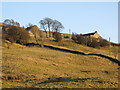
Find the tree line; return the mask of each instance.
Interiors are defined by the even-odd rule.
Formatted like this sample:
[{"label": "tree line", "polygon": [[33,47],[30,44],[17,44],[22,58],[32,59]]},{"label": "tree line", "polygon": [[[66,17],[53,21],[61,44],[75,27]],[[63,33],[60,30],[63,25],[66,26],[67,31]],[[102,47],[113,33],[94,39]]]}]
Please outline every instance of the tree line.
[{"label": "tree line", "polygon": [[[42,20],[40,20],[39,24],[40,22],[40,26],[46,33],[46,37],[52,37],[51,36],[51,31],[53,36],[57,41],[60,41],[61,40],[60,35],[61,30],[65,28],[64,27],[61,22],[57,21],[59,20],[54,20],[50,18],[47,17]],[[49,36],[47,34],[47,29],[49,32]],[[57,38],[57,36],[58,36],[58,37]]]},{"label": "tree line", "polygon": [[108,46],[109,44],[110,43],[106,40],[102,38],[97,38],[84,36],[81,34],[72,33],[72,40],[76,43],[84,45],[95,48]]},{"label": "tree line", "polygon": [[[35,25],[29,24],[27,28],[21,27],[20,28],[20,23],[15,21],[12,19],[6,19],[6,21],[5,19],[3,23],[4,25],[2,27],[2,38],[3,40],[7,40],[13,43],[13,42],[16,43],[25,44],[29,41],[30,37],[28,31],[27,32],[28,27],[29,29],[33,27]],[[39,22],[41,29],[42,29],[46,32],[46,36],[47,38],[51,37],[51,31],[56,41],[61,41],[62,39],[60,32],[64,27],[63,27],[62,23],[56,20],[54,20],[50,18],[47,17],[45,18],[44,19],[39,21]],[[39,38],[43,38],[43,37],[42,33],[39,28],[34,28],[34,30],[32,30],[32,34],[33,33],[37,43],[39,42],[37,41],[41,39]],[[47,32],[49,32],[49,36],[48,37]]]},{"label": "tree line", "polygon": [[[6,25],[3,25],[2,30],[2,36],[3,40],[8,40],[8,41],[22,44],[26,44],[29,41],[30,37],[28,31],[29,28],[33,34],[37,44],[40,44],[37,42],[41,41],[42,43],[43,39],[43,34],[41,30],[40,32],[40,29],[35,25],[30,24],[26,27],[28,28],[20,27],[20,23],[16,21],[15,21],[12,19],[5,19],[7,20],[3,20],[5,21],[2,23]],[[44,18],[43,19],[39,21],[40,27],[40,28],[44,30],[46,34],[46,38],[47,38],[51,37],[51,33],[53,38],[54,37],[57,42],[61,41],[62,39],[61,33],[60,33],[63,28],[64,30],[64,27],[60,21],[51,19],[51,18],[46,17]],[[92,47],[94,48],[99,47],[103,47],[109,45],[109,42],[106,40],[101,38],[97,39],[92,37],[86,37],[81,34],[77,34],[73,33],[72,36],[72,40],[76,43]]]}]

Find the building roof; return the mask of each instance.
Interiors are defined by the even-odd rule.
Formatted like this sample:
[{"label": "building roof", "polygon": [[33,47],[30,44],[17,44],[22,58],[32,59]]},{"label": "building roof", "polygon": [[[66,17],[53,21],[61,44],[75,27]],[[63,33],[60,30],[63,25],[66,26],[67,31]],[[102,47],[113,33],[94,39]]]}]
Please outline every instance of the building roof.
[{"label": "building roof", "polygon": [[92,33],[83,34],[83,36],[88,36],[93,35],[98,32],[96,31]]}]

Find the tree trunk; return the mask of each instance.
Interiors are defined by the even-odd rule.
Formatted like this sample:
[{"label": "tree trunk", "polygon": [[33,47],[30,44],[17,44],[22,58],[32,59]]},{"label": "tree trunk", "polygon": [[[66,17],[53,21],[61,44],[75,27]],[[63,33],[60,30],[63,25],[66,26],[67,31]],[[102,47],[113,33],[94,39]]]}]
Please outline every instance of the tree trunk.
[{"label": "tree trunk", "polygon": [[46,35],[46,38],[48,38],[47,31],[45,31]]},{"label": "tree trunk", "polygon": [[49,37],[51,37],[50,32],[50,26],[48,26],[49,32]]}]

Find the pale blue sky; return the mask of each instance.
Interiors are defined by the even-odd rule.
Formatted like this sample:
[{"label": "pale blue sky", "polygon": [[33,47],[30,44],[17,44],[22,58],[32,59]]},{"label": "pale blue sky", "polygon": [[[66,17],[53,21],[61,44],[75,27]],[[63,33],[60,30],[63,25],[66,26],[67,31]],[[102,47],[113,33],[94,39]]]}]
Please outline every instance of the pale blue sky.
[{"label": "pale blue sky", "polygon": [[70,28],[71,30],[71,32],[81,33],[85,33],[97,31],[102,37],[108,40],[109,37],[111,37],[111,41],[116,42],[118,42],[118,3],[116,2],[3,2],[2,5],[2,16],[3,20],[8,19],[13,19],[16,21],[20,22],[21,26],[24,26],[30,23],[40,26],[38,22],[42,19],[46,17],[48,17],[54,19],[55,19],[61,22],[65,28],[65,29],[62,30],[62,32],[68,33]]}]

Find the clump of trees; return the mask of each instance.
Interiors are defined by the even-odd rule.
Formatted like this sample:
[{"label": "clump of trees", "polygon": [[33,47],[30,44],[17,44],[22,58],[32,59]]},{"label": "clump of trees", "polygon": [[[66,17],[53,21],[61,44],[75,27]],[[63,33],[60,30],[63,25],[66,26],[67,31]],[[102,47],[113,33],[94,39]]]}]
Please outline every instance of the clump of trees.
[{"label": "clump of trees", "polygon": [[[30,37],[29,38],[29,34],[27,30],[31,30],[31,31],[34,35],[35,41],[36,39],[36,41],[38,45],[40,40],[41,42],[42,48],[43,46],[43,40],[44,42],[43,38],[44,36],[42,31],[35,25],[33,25],[29,23],[29,27],[25,28],[27,29],[20,27],[20,23],[15,21],[12,19],[6,19],[4,22],[4,24],[2,28],[3,29],[2,32],[2,39],[4,40],[8,40],[13,43],[13,42],[15,43],[26,44]],[[61,41],[62,39],[61,30],[65,27],[63,27],[62,23],[57,20],[54,20],[50,18],[47,17],[45,18],[39,22],[41,27],[46,33],[46,37],[51,37],[51,35],[54,37],[57,42]],[[109,42],[107,40],[100,38],[97,39],[92,37],[84,36],[81,34],[79,34],[73,33],[72,36],[73,41],[79,44],[85,45],[88,46],[95,48],[98,47],[103,47],[109,45]],[[49,31],[49,36],[48,34]]]},{"label": "clump of trees", "polygon": [[[47,29],[49,31],[49,37],[51,37],[50,32],[51,32],[51,28],[53,23],[53,20],[50,18],[47,17],[42,20],[39,21],[41,22],[39,22],[41,26],[41,28],[45,30],[46,34],[47,35]],[[47,36],[47,37],[48,37],[48,36]]]},{"label": "clump of trees", "polygon": [[18,43],[23,44],[27,43],[27,42],[29,39],[29,34],[26,30],[25,28],[19,27],[19,25],[15,24],[13,24],[13,23],[14,20],[10,20],[6,19],[4,22],[4,24],[5,24],[5,22],[13,21],[12,22],[8,23],[6,23],[7,25],[4,25],[3,25],[2,30],[2,38],[3,40],[7,40],[13,43]]},{"label": "clump of trees", "polygon": [[[56,41],[61,41],[62,38],[60,33],[61,29],[63,29],[64,28],[62,24],[62,23],[57,20],[54,20],[50,18],[47,17],[42,20],[39,21],[41,22],[39,22],[41,27],[46,33],[46,37],[51,37],[52,34],[52,37],[54,33],[54,39],[55,37]],[[49,36],[47,36],[47,31],[49,31]],[[52,32],[52,33],[51,34],[51,32]],[[57,37],[57,35],[58,35],[58,36]],[[58,40],[58,38],[59,38],[59,39]]]},{"label": "clump of trees", "polygon": [[[28,31],[28,30],[32,30],[31,31],[34,35],[34,37],[36,41],[36,42],[39,46],[40,44],[42,48],[43,47],[43,43],[44,39],[43,31],[42,31],[35,25],[33,25],[29,23],[27,28],[21,27],[20,28],[20,23],[15,21],[12,19],[6,19],[5,21],[4,19],[2,30],[2,37],[3,41],[6,40],[10,41],[11,43],[15,43],[26,44],[28,41],[30,37]],[[43,28],[45,32],[46,32],[46,37],[51,37],[51,33],[52,35],[55,39],[58,42],[62,40],[62,37],[60,32],[62,28],[63,29],[64,28],[61,22],[60,22],[56,20],[54,20],[50,18],[47,17],[45,18],[39,22],[41,26],[42,30]],[[47,33],[49,32],[49,36],[47,36],[48,35]],[[38,43],[40,42],[41,44]]]},{"label": "clump of trees", "polygon": [[74,41],[75,42],[79,44],[80,44],[92,47],[94,48],[108,46],[109,44],[110,43],[106,40],[101,38],[97,38],[84,36],[81,34],[80,35],[78,34],[73,33],[72,36],[72,38]]}]

